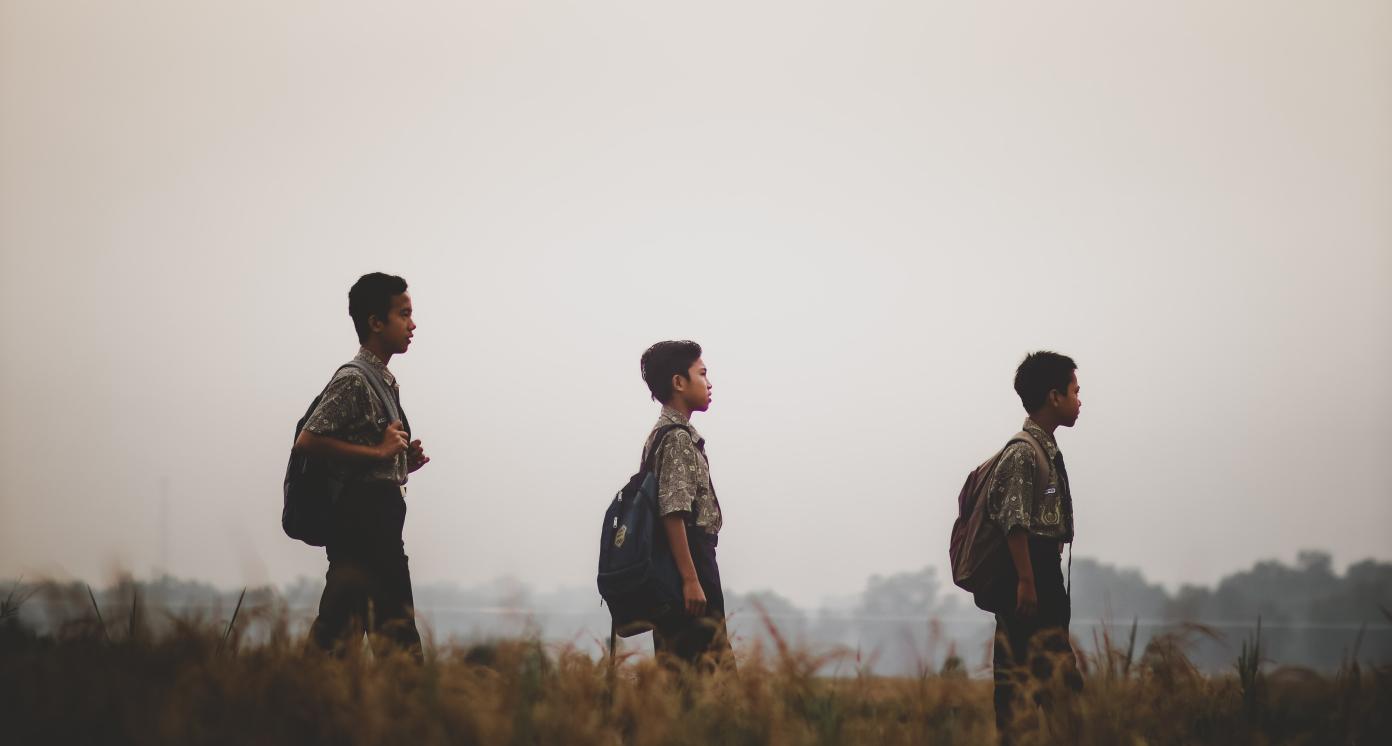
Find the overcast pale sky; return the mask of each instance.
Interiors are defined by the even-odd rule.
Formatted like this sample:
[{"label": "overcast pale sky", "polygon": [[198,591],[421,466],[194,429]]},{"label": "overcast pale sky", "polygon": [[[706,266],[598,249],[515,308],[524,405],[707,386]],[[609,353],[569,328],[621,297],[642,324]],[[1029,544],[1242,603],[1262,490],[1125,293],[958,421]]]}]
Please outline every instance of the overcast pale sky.
[{"label": "overcast pale sky", "polygon": [[345,293],[358,274],[383,269],[409,280],[420,327],[410,354],[392,361],[412,423],[434,461],[412,478],[405,538],[416,580],[474,583],[509,574],[541,587],[593,585],[599,522],[657,413],[638,375],[638,356],[653,340],[691,337],[704,345],[716,394],[711,412],[698,415],[727,517],[720,547],[725,584],[742,591],[769,587],[803,604],[861,589],[867,576],[943,564],[960,481],[1019,427],[1023,413],[1010,386],[1014,367],[1028,349],[1057,348],[1078,360],[1084,410],[1076,429],[1059,431],[1077,494],[1077,551],[1169,583],[1211,581],[1262,558],[1292,559],[1299,547],[1329,548],[1337,563],[1392,556],[1392,428],[1392,5],[1382,0],[1335,2],[1013,3],[247,2],[0,0],[0,305],[3,314],[0,575],[103,577],[115,565],[235,585],[323,573],[323,554],[282,536],[279,488],[296,418],[355,346]]}]

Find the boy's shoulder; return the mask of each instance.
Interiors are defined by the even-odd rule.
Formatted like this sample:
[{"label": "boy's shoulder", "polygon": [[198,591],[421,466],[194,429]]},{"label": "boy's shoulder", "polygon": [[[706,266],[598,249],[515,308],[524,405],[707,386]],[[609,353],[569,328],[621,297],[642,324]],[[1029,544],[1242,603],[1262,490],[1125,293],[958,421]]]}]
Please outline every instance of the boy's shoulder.
[{"label": "boy's shoulder", "polygon": [[345,363],[338,368],[331,377],[329,384],[330,388],[355,388],[360,387],[366,390],[368,382],[363,371],[353,363]]},{"label": "boy's shoulder", "polygon": [[1016,460],[1027,460],[1032,465],[1036,458],[1036,447],[1025,439],[1016,439],[1007,444],[1002,454],[1002,458]]},{"label": "boy's shoulder", "polygon": [[646,439],[650,443],[661,435],[664,446],[671,443],[684,441],[688,443],[692,441],[691,426],[687,424],[675,423],[659,420],[651,429]]},{"label": "boy's shoulder", "polygon": [[331,380],[337,380],[345,378],[355,378],[359,380],[365,380],[363,371],[353,362],[349,362],[341,365],[336,369]]},{"label": "boy's shoulder", "polygon": [[324,398],[335,401],[349,399],[359,402],[359,406],[366,405],[375,400],[380,400],[380,396],[375,393],[375,388],[372,382],[368,380],[367,374],[356,365],[351,363],[345,363],[335,371],[324,391]]},{"label": "boy's shoulder", "polygon": [[[1041,445],[1026,436],[1015,438],[1002,450],[997,471],[998,476],[1004,478],[1022,478],[1032,481],[1037,474],[1048,468],[1048,460],[1047,453]],[[1046,456],[1042,462],[1039,457],[1042,452]]]},{"label": "boy's shoulder", "polygon": [[678,425],[671,428],[667,433],[663,439],[663,448],[678,446],[689,445],[693,445],[695,440],[692,435],[692,431],[689,425]]},{"label": "boy's shoulder", "polygon": [[658,421],[645,439],[644,448],[644,454],[667,454],[676,449],[684,450],[695,447],[695,441],[691,432],[690,425],[663,421]]}]

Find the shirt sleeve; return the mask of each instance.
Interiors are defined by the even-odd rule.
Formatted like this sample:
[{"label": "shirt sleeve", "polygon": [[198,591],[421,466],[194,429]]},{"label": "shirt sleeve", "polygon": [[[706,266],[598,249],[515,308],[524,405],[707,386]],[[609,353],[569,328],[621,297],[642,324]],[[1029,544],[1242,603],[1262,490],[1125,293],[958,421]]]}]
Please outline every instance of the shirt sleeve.
[{"label": "shirt sleeve", "polygon": [[663,516],[678,512],[691,512],[697,495],[699,473],[699,456],[688,432],[684,430],[674,430],[667,435],[660,447],[658,455],[658,502],[659,514]]},{"label": "shirt sleeve", "polygon": [[988,504],[989,516],[1008,535],[1011,530],[1017,527],[1030,531],[1032,524],[1031,517],[1033,513],[1037,467],[1034,451],[1027,443],[1015,443],[1007,448],[995,470]]},{"label": "shirt sleeve", "polygon": [[346,371],[332,380],[305,424],[305,429],[315,434],[346,439],[351,428],[369,417],[370,407],[366,383],[361,376]]}]

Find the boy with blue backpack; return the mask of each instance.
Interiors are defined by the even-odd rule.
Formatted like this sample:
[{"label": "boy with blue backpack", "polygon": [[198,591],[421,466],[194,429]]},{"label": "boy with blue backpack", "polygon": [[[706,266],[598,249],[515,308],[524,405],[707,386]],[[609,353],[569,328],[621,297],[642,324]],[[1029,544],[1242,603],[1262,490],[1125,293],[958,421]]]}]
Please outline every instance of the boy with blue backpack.
[{"label": "boy with blue backpack", "polygon": [[286,482],[286,509],[282,519],[287,533],[313,545],[326,545],[329,567],[318,613],[310,632],[310,643],[330,653],[360,643],[364,631],[396,644],[419,661],[422,656],[420,639],[415,623],[410,575],[402,538],[407,476],[429,462],[419,440],[410,440],[410,424],[401,408],[397,381],[386,366],[393,356],[406,353],[416,328],[410,296],[404,279],[379,272],[362,276],[349,291],[349,310],[361,345],[356,357],[339,369],[305,418],[296,438]]},{"label": "boy with blue backpack", "polygon": [[615,497],[606,514],[601,539],[598,586],[611,612],[617,637],[652,630],[656,655],[709,668],[733,663],[725,623],[724,596],[715,552],[723,517],[711,480],[704,439],[690,423],[691,414],[709,409],[712,388],[699,344],[688,341],[664,341],[653,345],[640,357],[641,372],[653,399],[664,406],[643,447],[642,468]]},{"label": "boy with blue backpack", "polygon": [[[664,406],[644,446],[644,454],[652,454],[657,476],[657,504],[667,545],[681,577],[682,614],[676,614],[658,624],[653,634],[655,652],[693,663],[708,655],[719,661],[730,649],[725,627],[724,600],[716,553],[723,515],[712,484],[705,440],[690,424],[691,413],[707,411],[712,401],[712,388],[699,344],[688,341],[672,341],[655,343],[641,356],[640,370],[653,398]],[[675,425],[659,443],[656,436],[668,425]]]}]

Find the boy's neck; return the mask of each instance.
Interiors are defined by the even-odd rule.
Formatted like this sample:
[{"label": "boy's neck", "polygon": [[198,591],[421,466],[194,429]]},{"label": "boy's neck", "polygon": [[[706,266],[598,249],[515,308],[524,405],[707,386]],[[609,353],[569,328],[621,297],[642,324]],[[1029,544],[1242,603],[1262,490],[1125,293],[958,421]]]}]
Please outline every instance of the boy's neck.
[{"label": "boy's neck", "polygon": [[666,403],[665,406],[681,414],[685,419],[689,421],[693,410],[690,409],[678,399],[674,397],[672,401]]},{"label": "boy's neck", "polygon": [[1046,409],[1030,415],[1030,419],[1042,429],[1052,436],[1060,424],[1058,418]]},{"label": "boy's neck", "polygon": [[384,349],[382,342],[376,339],[370,339],[362,344],[362,347],[370,352],[380,360],[385,367],[388,364],[392,356],[391,352]]}]

